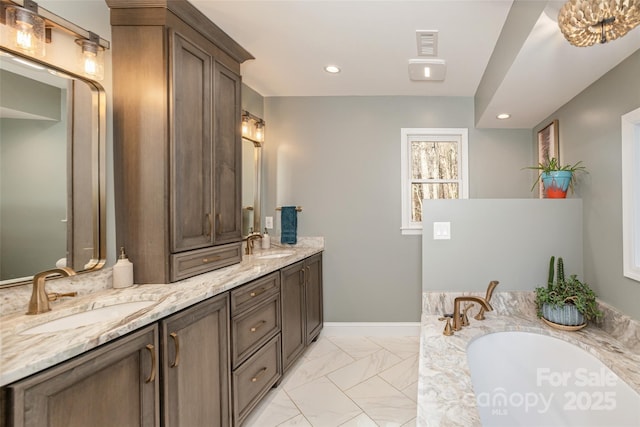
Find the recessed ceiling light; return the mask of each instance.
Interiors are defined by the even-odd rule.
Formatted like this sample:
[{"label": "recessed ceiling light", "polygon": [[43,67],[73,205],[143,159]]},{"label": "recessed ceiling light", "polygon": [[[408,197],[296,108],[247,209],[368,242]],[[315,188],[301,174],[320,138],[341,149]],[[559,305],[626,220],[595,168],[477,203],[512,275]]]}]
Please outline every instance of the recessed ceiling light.
[{"label": "recessed ceiling light", "polygon": [[510,114],[506,113],[501,113],[496,116],[497,119],[504,120],[510,118]]},{"label": "recessed ceiling light", "polygon": [[327,72],[333,74],[339,73],[341,70],[338,66],[334,65],[328,65],[323,69]]}]

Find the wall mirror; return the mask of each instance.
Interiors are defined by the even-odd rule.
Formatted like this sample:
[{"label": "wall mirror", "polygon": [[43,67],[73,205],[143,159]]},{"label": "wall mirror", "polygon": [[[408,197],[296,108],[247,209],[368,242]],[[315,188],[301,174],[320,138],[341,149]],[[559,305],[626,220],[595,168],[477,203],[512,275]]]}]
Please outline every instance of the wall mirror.
[{"label": "wall mirror", "polygon": [[246,111],[243,111],[242,122],[242,233],[244,237],[253,232],[261,232],[261,184],[262,146],[264,142],[264,130],[265,124],[263,120]]},{"label": "wall mirror", "polygon": [[106,105],[104,90],[93,81],[82,79],[68,71],[22,57],[16,53],[0,50],[0,84],[2,91],[0,102],[0,287],[29,283],[35,273],[63,265],[80,272],[92,271],[103,267],[106,258],[105,215],[105,163]]}]

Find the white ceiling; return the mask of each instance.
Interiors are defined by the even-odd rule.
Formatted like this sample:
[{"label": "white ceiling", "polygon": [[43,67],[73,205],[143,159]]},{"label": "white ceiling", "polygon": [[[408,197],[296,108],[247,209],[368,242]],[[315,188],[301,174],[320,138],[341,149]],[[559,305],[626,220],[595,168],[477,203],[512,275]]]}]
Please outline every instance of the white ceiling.
[{"label": "white ceiling", "polygon": [[[606,44],[583,48],[574,47],[564,40],[554,19],[563,2],[540,0],[526,2],[518,0],[518,4],[530,3],[535,6],[511,15],[512,0],[391,0],[387,1],[369,0],[282,0],[189,0],[193,4],[253,55],[256,59],[242,64],[243,81],[263,96],[457,96],[474,97],[480,86],[484,92],[482,111],[476,111],[476,126],[484,127],[532,128],[640,47],[640,26],[623,38]],[[438,57],[447,61],[446,79],[441,82],[411,82],[408,75],[408,59],[417,58],[416,30],[438,30]],[[326,64],[337,64],[343,71],[332,76],[322,69]],[[501,112],[511,113],[512,119],[499,121],[494,117]],[[527,13],[531,24],[523,27],[517,20]],[[479,86],[488,65],[490,70],[485,78],[491,85]],[[511,34],[524,31],[522,39]]]}]

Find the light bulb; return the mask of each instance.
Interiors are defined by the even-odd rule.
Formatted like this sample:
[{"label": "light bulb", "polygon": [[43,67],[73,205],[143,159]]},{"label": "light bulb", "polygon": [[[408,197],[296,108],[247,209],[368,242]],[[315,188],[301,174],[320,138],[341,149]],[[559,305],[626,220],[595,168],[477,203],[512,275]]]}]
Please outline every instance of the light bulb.
[{"label": "light bulb", "polygon": [[79,58],[79,66],[81,73],[85,76],[95,80],[102,80],[104,76],[104,68],[102,56],[102,50],[98,43],[90,40],[79,39],[75,41],[81,46],[81,50]]}]

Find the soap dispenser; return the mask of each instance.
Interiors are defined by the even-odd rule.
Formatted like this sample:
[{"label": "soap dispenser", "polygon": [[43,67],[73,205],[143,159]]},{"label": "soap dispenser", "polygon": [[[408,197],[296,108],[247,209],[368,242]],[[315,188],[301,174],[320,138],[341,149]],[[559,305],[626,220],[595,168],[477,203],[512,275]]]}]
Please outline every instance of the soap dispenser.
[{"label": "soap dispenser", "polygon": [[264,249],[269,249],[270,247],[270,236],[268,233],[266,228],[265,228],[261,241],[261,248]]},{"label": "soap dispenser", "polygon": [[121,247],[119,259],[113,267],[113,288],[117,289],[121,288],[125,288],[133,285],[133,264],[129,260],[126,255],[123,247]]}]

